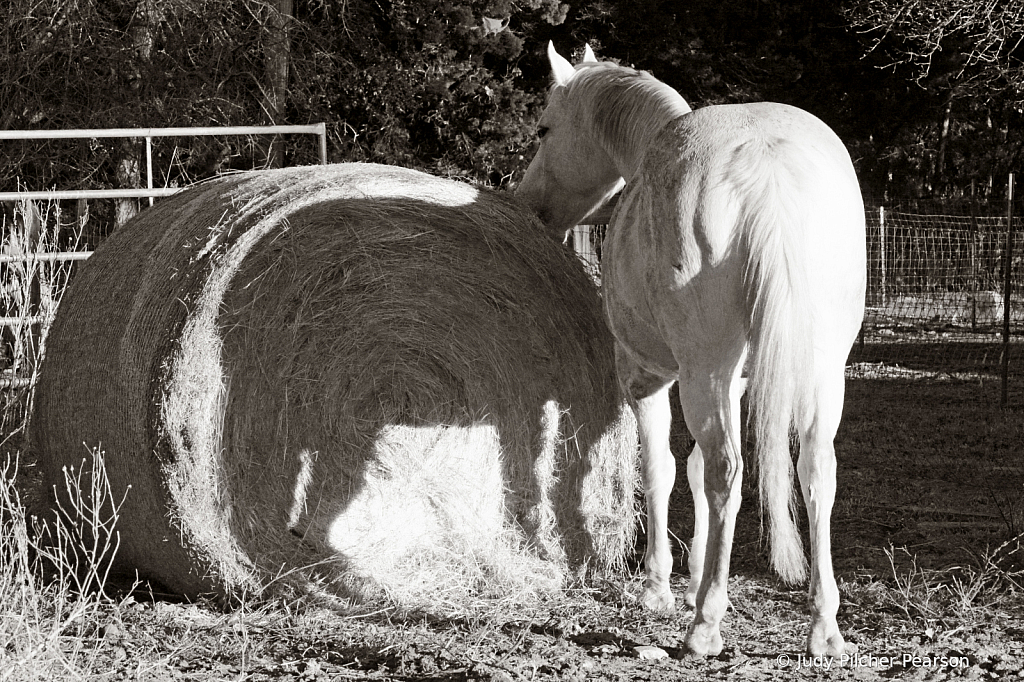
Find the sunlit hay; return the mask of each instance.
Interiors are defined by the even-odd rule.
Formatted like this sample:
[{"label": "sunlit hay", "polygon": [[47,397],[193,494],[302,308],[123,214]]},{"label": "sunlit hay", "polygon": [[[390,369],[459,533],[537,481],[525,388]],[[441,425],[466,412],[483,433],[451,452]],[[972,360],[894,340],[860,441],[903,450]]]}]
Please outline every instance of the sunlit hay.
[{"label": "sunlit hay", "polygon": [[552,589],[573,574],[618,568],[632,545],[636,516],[636,430],[615,386],[612,346],[595,289],[574,257],[551,242],[533,218],[498,194],[402,169],[349,164],[223,176],[156,205],[110,238],[78,273],[54,324],[31,429],[48,481],[57,481],[61,465],[81,453],[81,443],[102,443],[115,496],[132,486],[123,507],[118,569],[129,578],[136,571],[176,592],[233,594],[283,587],[350,600],[379,594],[403,605]]}]

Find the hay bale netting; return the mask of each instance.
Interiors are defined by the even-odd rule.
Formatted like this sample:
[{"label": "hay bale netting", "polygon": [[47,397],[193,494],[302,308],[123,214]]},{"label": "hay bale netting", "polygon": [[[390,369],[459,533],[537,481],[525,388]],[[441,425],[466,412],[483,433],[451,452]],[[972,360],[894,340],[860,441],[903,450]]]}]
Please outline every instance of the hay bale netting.
[{"label": "hay bale netting", "polygon": [[80,468],[91,449],[101,448],[114,499],[125,499],[119,515],[120,547],[114,569],[120,575],[139,575],[187,596],[210,592],[229,595],[276,581],[350,597],[374,584],[407,601],[438,593],[438,582],[501,590],[501,576],[527,576],[555,582],[586,566],[615,567],[631,548],[635,522],[635,425],[620,399],[614,378],[612,344],[594,287],[574,257],[552,243],[534,219],[501,195],[404,169],[362,163],[235,174],[201,184],[150,208],[108,239],[78,271],[53,324],[36,392],[32,434],[48,486],[64,489],[63,466]]}]

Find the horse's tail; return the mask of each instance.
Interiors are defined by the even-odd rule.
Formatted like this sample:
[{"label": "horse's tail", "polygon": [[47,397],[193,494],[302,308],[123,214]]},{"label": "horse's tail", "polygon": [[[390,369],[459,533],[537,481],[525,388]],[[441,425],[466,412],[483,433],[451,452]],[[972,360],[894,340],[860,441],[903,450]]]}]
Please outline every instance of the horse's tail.
[{"label": "horse's tail", "polygon": [[806,576],[806,561],[796,519],[793,460],[790,451],[790,433],[793,422],[801,423],[809,402],[813,374],[808,283],[805,270],[803,213],[795,202],[801,170],[786,163],[785,142],[749,143],[737,149],[733,160],[749,172],[742,174],[744,185],[737,187],[741,201],[740,227],[746,255],[744,282],[750,315],[750,354],[748,384],[749,423],[753,429],[758,455],[759,488],[762,511],[767,508],[772,566],[787,583],[801,582]]}]

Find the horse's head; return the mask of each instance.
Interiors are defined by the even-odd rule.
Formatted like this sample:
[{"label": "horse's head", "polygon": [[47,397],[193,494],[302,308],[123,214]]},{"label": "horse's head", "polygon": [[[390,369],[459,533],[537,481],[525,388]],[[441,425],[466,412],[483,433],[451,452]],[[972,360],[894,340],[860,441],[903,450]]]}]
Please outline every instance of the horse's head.
[{"label": "horse's head", "polygon": [[539,124],[540,147],[516,193],[533,210],[555,235],[562,239],[582,219],[620,189],[624,181],[612,159],[589,128],[588,121],[592,116],[567,87],[580,70],[598,62],[588,44],[581,64],[575,67],[555,51],[553,44],[549,43],[548,54],[553,74],[553,83],[545,110]]}]

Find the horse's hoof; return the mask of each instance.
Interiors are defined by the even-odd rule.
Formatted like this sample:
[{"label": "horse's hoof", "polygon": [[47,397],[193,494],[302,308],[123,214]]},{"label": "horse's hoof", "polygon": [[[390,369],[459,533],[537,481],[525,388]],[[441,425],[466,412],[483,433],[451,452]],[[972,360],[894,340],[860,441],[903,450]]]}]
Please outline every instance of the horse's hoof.
[{"label": "horse's hoof", "polygon": [[706,624],[700,625],[692,623],[688,631],[684,643],[686,649],[692,655],[708,657],[718,656],[723,648],[723,640],[718,627]]},{"label": "horse's hoof", "polygon": [[806,650],[811,657],[829,657],[838,658],[856,653],[858,647],[852,643],[846,643],[836,627],[830,634],[821,633],[817,635],[813,629],[809,635]]},{"label": "horse's hoof", "polygon": [[672,613],[675,609],[675,599],[670,589],[657,590],[650,587],[645,588],[641,598],[641,602],[646,609],[658,613]]}]

